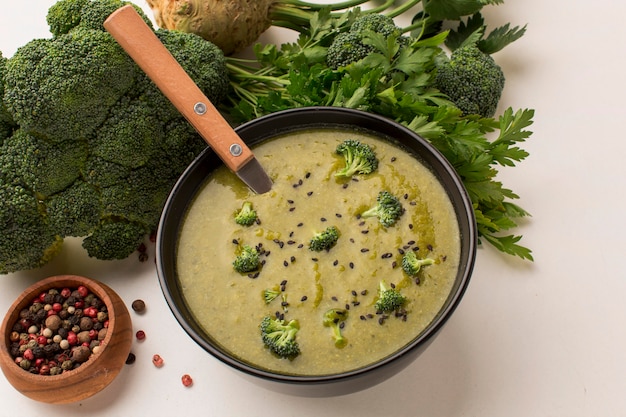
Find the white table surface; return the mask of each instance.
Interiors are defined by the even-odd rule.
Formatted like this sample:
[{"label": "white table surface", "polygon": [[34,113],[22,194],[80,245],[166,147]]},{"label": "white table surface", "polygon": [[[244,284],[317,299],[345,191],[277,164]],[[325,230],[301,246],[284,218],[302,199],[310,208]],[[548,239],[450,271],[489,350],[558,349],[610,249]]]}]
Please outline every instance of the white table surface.
[{"label": "white table surface", "polygon": [[[528,24],[527,35],[495,56],[508,78],[501,106],[536,108],[534,134],[524,146],[532,155],[516,169],[501,170],[500,179],[521,196],[519,203],[534,215],[518,229],[536,257],[534,264],[505,256],[488,247],[480,249],[472,282],[457,312],[428,350],[400,374],[373,388],[346,396],[327,398],[301,398],[263,389],[211,358],[186,335],[170,313],[161,292],[152,260],[142,265],[134,259],[111,263],[88,260],[77,243],[71,241],[59,258],[41,270],[0,277],[0,311],[5,311],[29,282],[56,273],[84,274],[104,281],[115,288],[128,305],[137,297],[145,300],[149,309],[142,317],[133,313],[134,328],[146,330],[147,339],[132,346],[138,362],[123,369],[119,377],[100,394],[73,405],[48,406],[21,396],[0,376],[0,416],[165,416],[188,415],[223,416],[302,416],[335,415],[392,416],[604,416],[626,416],[626,262],[624,190],[626,144],[623,125],[626,114],[624,60],[626,2],[619,0],[536,0],[512,1],[484,10],[489,23]],[[45,15],[53,0],[3,1],[0,6],[0,49],[7,57],[32,38],[48,36]],[[151,355],[159,352],[167,364],[159,370],[152,365]],[[184,372],[193,375],[194,387],[184,388],[179,379]]]}]

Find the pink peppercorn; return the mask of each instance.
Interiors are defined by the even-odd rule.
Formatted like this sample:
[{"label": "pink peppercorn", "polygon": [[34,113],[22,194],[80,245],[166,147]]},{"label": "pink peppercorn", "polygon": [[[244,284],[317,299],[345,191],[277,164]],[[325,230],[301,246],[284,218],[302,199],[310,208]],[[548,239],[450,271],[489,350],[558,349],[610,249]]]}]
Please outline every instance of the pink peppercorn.
[{"label": "pink peppercorn", "polygon": [[69,331],[67,336],[67,340],[69,344],[73,346],[77,344],[78,344],[78,339],[76,333],[72,332],[74,331]]},{"label": "pink peppercorn", "polygon": [[70,297],[71,293],[71,290],[69,288],[65,287],[60,292],[60,293],[63,298],[66,298]]},{"label": "pink peppercorn", "polygon": [[34,355],[32,349],[26,349],[23,354],[24,359],[32,360],[34,359]]},{"label": "pink peppercorn", "polygon": [[59,312],[63,310],[63,307],[61,303],[56,303],[52,304],[52,310],[58,313]]},{"label": "pink peppercorn", "polygon": [[182,376],[181,381],[182,379],[182,384],[186,387],[190,387],[193,383],[193,381],[190,375],[186,374]]},{"label": "pink peppercorn", "polygon": [[146,335],[144,331],[143,330],[139,330],[136,332],[136,336],[137,340],[144,340],[146,337]]},{"label": "pink peppercorn", "polygon": [[78,286],[77,291],[80,296],[84,298],[85,297],[87,296],[89,292],[87,288],[86,287],[81,285],[82,286]]},{"label": "pink peppercorn", "polygon": [[156,355],[153,355],[152,360],[153,364],[158,368],[162,367],[164,363],[163,359],[158,354],[154,354]]},{"label": "pink peppercorn", "polygon": [[48,340],[45,336],[41,335],[40,334],[37,338],[37,343],[40,345],[46,345]]}]

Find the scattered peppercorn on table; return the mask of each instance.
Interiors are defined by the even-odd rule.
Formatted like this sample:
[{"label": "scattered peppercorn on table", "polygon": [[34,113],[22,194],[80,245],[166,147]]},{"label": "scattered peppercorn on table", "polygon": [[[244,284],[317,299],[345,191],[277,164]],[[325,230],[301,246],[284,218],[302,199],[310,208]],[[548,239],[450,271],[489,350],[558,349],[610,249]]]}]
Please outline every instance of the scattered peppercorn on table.
[{"label": "scattered peppercorn on table", "polygon": [[[622,299],[626,289],[623,262],[626,230],[620,186],[626,172],[622,156],[626,151],[626,143],[620,136],[624,107],[621,74],[626,60],[618,49],[626,40],[626,28],[621,21],[626,12],[626,3],[602,0],[592,4],[562,0],[511,2],[484,10],[490,22],[528,23],[526,36],[494,57],[507,75],[502,105],[520,105],[537,109],[533,137],[524,146],[532,155],[512,172],[502,172],[532,216],[521,228],[527,246],[533,248],[534,263],[502,255],[486,244],[479,252],[471,284],[457,312],[431,347],[403,372],[373,388],[347,396],[326,398],[306,398],[270,390],[221,364],[196,345],[179,326],[163,299],[154,267],[154,246],[148,242],[142,263],[137,253],[123,261],[99,261],[86,257],[79,241],[70,239],[60,255],[52,263],[40,269],[0,276],[0,308],[4,313],[27,286],[43,278],[59,274],[85,275],[106,283],[118,293],[129,310],[133,324],[132,356],[112,383],[96,395],[75,403],[51,406],[28,398],[17,392],[4,376],[0,376],[0,416],[103,416],[200,414],[210,416],[312,416],[337,414],[337,410],[349,410],[350,415],[449,416],[622,416],[625,410],[626,340],[626,308]],[[31,2],[3,2],[0,6],[0,50],[6,58],[31,39],[49,36],[44,15],[54,0]],[[276,29],[264,35],[264,41],[282,43],[290,32]],[[145,302],[140,312],[131,308],[135,299]],[[136,338],[138,330],[146,335],[141,341]],[[142,0],[136,3],[150,12]]]}]

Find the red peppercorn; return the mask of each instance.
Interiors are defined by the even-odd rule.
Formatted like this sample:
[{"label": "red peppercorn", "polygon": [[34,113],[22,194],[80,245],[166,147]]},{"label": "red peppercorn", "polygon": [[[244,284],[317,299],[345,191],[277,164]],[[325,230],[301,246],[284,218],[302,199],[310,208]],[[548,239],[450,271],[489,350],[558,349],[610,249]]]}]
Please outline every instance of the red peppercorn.
[{"label": "red peppercorn", "polygon": [[159,368],[163,366],[164,362],[160,355],[156,354],[152,356],[152,361],[154,365],[155,366]]},{"label": "red peppercorn", "polygon": [[77,309],[81,309],[84,308],[84,302],[83,300],[79,300],[74,303],[74,307]]},{"label": "red peppercorn", "polygon": [[43,303],[45,298],[47,294],[46,292],[42,292],[41,294],[40,292],[39,298],[38,296],[37,302],[39,302]]},{"label": "red peppercorn", "polygon": [[81,297],[85,297],[88,295],[89,291],[86,287],[81,285],[82,286],[78,286],[77,291]]},{"label": "red peppercorn", "polygon": [[37,342],[39,345],[43,345],[47,344],[48,339],[44,336],[43,335],[39,335],[37,338]]},{"label": "red peppercorn", "polygon": [[94,329],[90,329],[92,330],[89,330],[89,335],[90,339],[94,340],[95,339],[98,337],[98,331]]},{"label": "red peppercorn", "polygon": [[49,311],[48,309],[46,316],[49,317],[55,315],[57,315],[57,312],[52,309],[50,309]]},{"label": "red peppercorn", "polygon": [[97,316],[98,310],[94,307],[90,307],[92,306],[88,307],[83,310],[83,314],[91,318],[95,318]]},{"label": "red peppercorn", "polygon": [[144,340],[146,337],[145,332],[143,330],[139,330],[136,332],[136,336],[137,340]]},{"label": "red peppercorn", "polygon": [[71,289],[70,289],[66,287],[60,291],[60,295],[64,298],[68,298],[71,294]]},{"label": "red peppercorn", "polygon": [[58,303],[53,303],[52,306],[52,310],[58,313],[59,312],[63,309],[63,308],[62,304]]},{"label": "red peppercorn", "polygon": [[182,382],[185,387],[190,387],[193,383],[193,381],[190,375],[186,374],[182,376]]},{"label": "red peppercorn", "polygon": [[46,361],[42,358],[37,358],[35,361],[35,366],[36,368],[40,368],[45,362]]},{"label": "red peppercorn", "polygon": [[23,354],[23,356],[25,359],[32,360],[34,359],[34,355],[32,349],[26,349]]},{"label": "red peppercorn", "polygon": [[39,374],[44,375],[46,375],[50,373],[50,366],[45,364],[39,368]]},{"label": "red peppercorn", "polygon": [[78,339],[76,333],[72,331],[69,331],[67,336],[67,340],[70,345],[74,346],[74,345],[78,344]]}]

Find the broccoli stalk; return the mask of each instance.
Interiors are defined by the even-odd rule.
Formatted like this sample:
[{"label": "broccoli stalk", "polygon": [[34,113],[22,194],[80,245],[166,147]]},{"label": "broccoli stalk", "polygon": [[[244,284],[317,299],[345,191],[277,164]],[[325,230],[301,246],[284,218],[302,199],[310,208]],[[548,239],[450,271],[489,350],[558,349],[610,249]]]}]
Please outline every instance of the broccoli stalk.
[{"label": "broccoli stalk", "polygon": [[325,250],[327,251],[331,249],[337,242],[339,238],[339,230],[334,226],[330,226],[323,231],[315,234],[311,239],[309,243],[309,249],[313,251],[320,252]]},{"label": "broccoli stalk", "polygon": [[241,209],[235,214],[235,222],[240,225],[245,226],[249,226],[253,224],[257,219],[257,212],[253,208],[252,203],[246,200],[242,205]]},{"label": "broccoli stalk", "polygon": [[366,218],[377,217],[380,223],[385,227],[390,227],[399,219],[403,212],[403,209],[399,199],[387,191],[382,191],[378,193],[376,205],[359,214],[361,218]]},{"label": "broccoli stalk", "polygon": [[387,313],[395,311],[399,309],[407,302],[407,298],[400,293],[394,286],[389,286],[382,280],[379,285],[378,298],[375,304],[375,308],[380,312]]},{"label": "broccoli stalk", "polygon": [[411,250],[406,252],[403,256],[401,263],[402,268],[408,275],[413,277],[417,275],[421,269],[422,266],[434,264],[434,259],[430,258],[419,259],[415,251]]},{"label": "broccoli stalk", "polygon": [[296,320],[291,320],[287,323],[284,319],[274,318],[266,315],[262,320],[260,326],[261,334],[263,343],[276,355],[281,358],[293,359],[300,354],[300,349],[296,339],[296,335],[299,330],[299,322]]},{"label": "broccoli stalk", "polygon": [[242,273],[247,273],[255,271],[259,269],[260,265],[260,255],[256,248],[244,244],[238,248],[238,253],[233,263],[233,267],[237,272]]},{"label": "broccoli stalk", "polygon": [[351,177],[356,174],[369,174],[375,171],[378,167],[378,160],[373,150],[369,145],[362,143],[357,140],[346,140],[338,145],[336,149],[336,153],[343,156],[345,162],[345,166],[334,174],[338,177]]},{"label": "broccoli stalk", "polygon": [[348,311],[344,309],[333,308],[328,310],[324,313],[323,320],[323,325],[332,329],[336,347],[341,348],[345,347],[347,343],[347,339],[342,335],[343,324],[348,317]]}]

